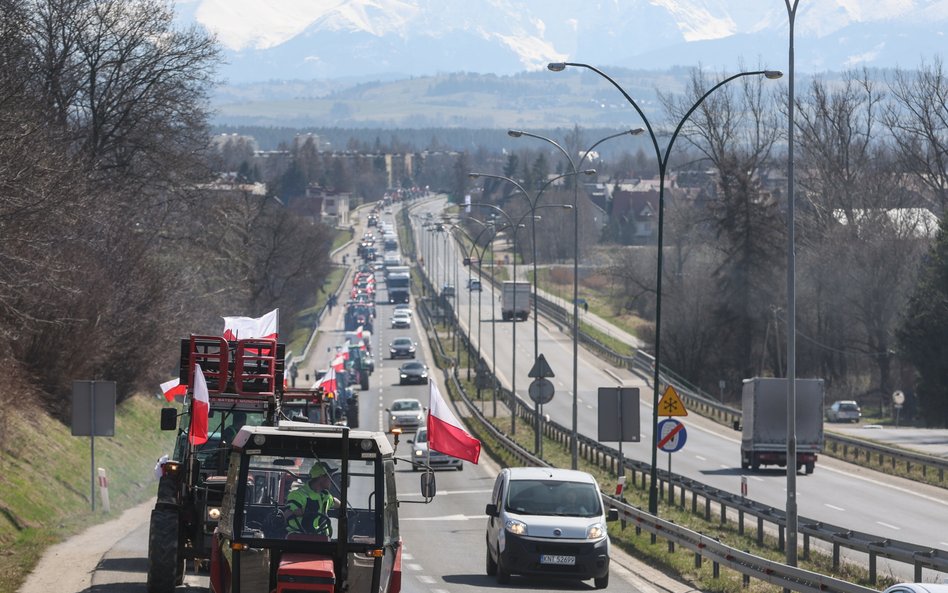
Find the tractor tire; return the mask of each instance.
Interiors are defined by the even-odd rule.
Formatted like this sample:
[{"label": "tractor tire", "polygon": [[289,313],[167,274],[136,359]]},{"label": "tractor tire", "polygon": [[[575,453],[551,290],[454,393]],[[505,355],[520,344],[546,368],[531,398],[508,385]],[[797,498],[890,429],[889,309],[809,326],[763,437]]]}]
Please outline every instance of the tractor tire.
[{"label": "tractor tire", "polygon": [[365,391],[369,390],[369,377],[368,373],[364,372],[360,372],[360,390]]},{"label": "tractor tire", "polygon": [[179,560],[179,518],[177,512],[166,510],[153,510],[151,514],[148,549],[147,593],[173,593],[176,585],[183,580],[183,559]]}]

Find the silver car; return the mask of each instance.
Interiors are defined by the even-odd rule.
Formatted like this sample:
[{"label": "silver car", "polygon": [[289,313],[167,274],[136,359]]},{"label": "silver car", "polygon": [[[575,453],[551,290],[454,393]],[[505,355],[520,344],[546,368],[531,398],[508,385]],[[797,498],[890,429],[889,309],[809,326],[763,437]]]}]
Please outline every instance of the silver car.
[{"label": "silver car", "polygon": [[424,468],[421,464],[425,464],[433,468],[437,468],[441,467],[463,471],[464,467],[463,460],[445,454],[438,451],[430,450],[427,435],[427,428],[420,428],[412,439],[408,441],[412,448],[412,468],[414,472]]},{"label": "silver car", "polygon": [[392,432],[394,428],[398,428],[405,432],[414,432],[421,427],[425,426],[426,410],[419,400],[415,399],[404,398],[394,400],[390,408],[385,409],[388,416],[388,432]]},{"label": "silver car", "polygon": [[856,401],[848,400],[840,400],[833,403],[827,410],[826,415],[827,421],[832,422],[848,422],[859,423],[861,416],[861,410]]}]

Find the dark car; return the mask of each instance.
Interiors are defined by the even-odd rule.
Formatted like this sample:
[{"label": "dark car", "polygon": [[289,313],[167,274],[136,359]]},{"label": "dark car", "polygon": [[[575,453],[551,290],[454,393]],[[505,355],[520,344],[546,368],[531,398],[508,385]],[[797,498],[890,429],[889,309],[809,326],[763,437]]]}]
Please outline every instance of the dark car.
[{"label": "dark car", "polygon": [[390,344],[390,354],[392,359],[401,357],[406,358],[415,358],[415,353],[416,349],[415,344],[410,337],[397,337]]},{"label": "dark car", "polygon": [[428,384],[428,368],[424,363],[417,361],[403,363],[399,369],[399,385],[414,383]]}]

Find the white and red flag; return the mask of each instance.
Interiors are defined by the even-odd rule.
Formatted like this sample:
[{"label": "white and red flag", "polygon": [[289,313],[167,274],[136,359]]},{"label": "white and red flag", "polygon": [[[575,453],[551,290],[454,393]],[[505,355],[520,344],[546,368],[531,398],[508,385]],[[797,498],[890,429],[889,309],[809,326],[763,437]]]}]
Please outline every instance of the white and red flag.
[{"label": "white and red flag", "polygon": [[331,367],[317,382],[315,386],[317,388],[321,388],[326,392],[336,393],[338,389],[337,385],[336,372],[335,368]]},{"label": "white and red flag", "polygon": [[189,431],[189,442],[193,445],[201,445],[208,441],[209,413],[209,395],[207,385],[202,371],[200,365],[195,365],[194,376],[194,387],[192,396],[191,415]]},{"label": "white and red flag", "polygon": [[176,396],[184,396],[187,392],[187,386],[180,384],[180,378],[161,383],[160,387],[165,397],[168,402],[173,402]]},{"label": "white and red flag", "polygon": [[336,372],[343,372],[345,365],[345,360],[347,359],[340,355],[335,357],[331,363],[331,368]]},{"label": "white and red flag", "polygon": [[223,317],[224,321],[223,337],[227,340],[252,339],[256,338],[269,339],[278,339],[279,309],[275,309],[259,318],[241,317],[237,316]]},{"label": "white and red flag", "polygon": [[427,425],[429,448],[436,451],[477,464],[481,447],[480,441],[466,432],[442,397],[435,381],[429,381],[430,389],[430,400]]}]

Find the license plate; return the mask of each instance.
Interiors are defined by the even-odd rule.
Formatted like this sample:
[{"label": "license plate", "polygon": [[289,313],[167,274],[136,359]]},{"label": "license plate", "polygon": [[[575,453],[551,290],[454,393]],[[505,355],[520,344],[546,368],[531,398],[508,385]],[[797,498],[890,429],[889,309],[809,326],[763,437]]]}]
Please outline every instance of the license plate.
[{"label": "license plate", "polygon": [[540,555],[540,564],[565,565],[573,566],[576,562],[576,556],[558,555]]}]

